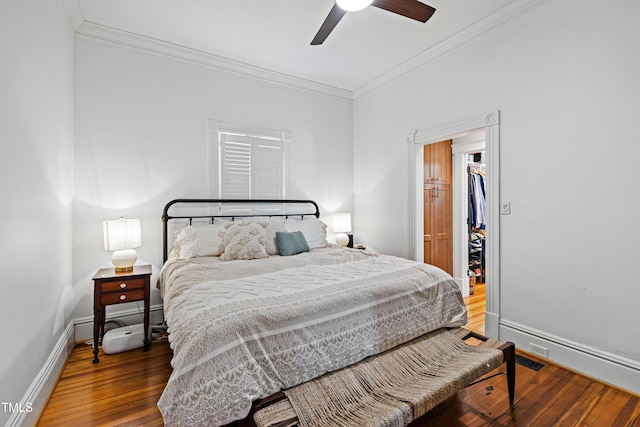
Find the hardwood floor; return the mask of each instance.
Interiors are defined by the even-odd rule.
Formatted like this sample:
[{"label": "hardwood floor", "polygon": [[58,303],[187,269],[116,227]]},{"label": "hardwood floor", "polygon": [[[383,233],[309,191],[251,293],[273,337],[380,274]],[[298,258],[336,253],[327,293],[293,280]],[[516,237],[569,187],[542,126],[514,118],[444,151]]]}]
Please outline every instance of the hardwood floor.
[{"label": "hardwood floor", "polygon": [[[471,386],[444,402],[420,419],[413,422],[411,427],[514,426],[557,426],[640,427],[640,397],[606,385],[519,351],[530,359],[545,364],[538,372],[518,363],[515,402],[513,407],[509,407],[505,376],[501,375]],[[99,364],[92,364],[92,348],[83,344],[74,350],[42,415],[37,426],[147,426],[164,425],[156,403],[169,377],[171,351],[166,341],[153,342],[149,353],[136,350],[114,355],[101,355]],[[469,312],[468,328],[484,334],[484,285],[477,285],[475,294],[465,299]]]},{"label": "hardwood floor", "polygon": [[171,351],[166,341],[153,342],[148,353],[139,349],[113,355],[100,354],[100,363],[92,364],[92,347],[85,345],[78,345],[72,353],[40,419],[38,426],[163,426],[162,417],[156,405],[171,372],[170,363]]},{"label": "hardwood floor", "polygon": [[[543,363],[543,367],[537,371],[517,363],[515,399],[513,407],[509,406],[505,375],[498,376],[466,388],[411,424],[410,427],[514,426],[538,426],[542,427],[555,426],[636,427],[640,426],[640,397],[604,384],[518,350],[518,354],[536,362]],[[469,323],[465,327],[480,333],[484,333],[484,315],[486,304],[485,284],[475,286],[475,293],[464,300],[468,310]],[[500,368],[493,372],[504,370]]]},{"label": "hardwood floor", "polygon": [[468,322],[465,326],[465,328],[484,335],[485,329],[486,292],[486,288],[485,284],[479,284],[475,286],[473,295],[469,295],[465,300],[465,304],[467,308],[468,316]]}]

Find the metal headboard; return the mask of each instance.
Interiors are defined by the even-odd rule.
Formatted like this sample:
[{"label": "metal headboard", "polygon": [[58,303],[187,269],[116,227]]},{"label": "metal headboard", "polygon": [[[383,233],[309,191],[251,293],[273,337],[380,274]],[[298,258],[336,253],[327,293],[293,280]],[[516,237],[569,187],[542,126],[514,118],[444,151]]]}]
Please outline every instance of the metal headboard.
[{"label": "metal headboard", "polygon": [[[268,199],[175,199],[166,204],[163,210],[162,218],[163,226],[163,263],[167,261],[168,257],[168,224],[170,220],[188,220],[190,225],[196,219],[206,219],[213,223],[218,219],[234,220],[246,217],[253,217],[257,216],[266,217],[281,217],[285,218],[294,217],[301,217],[301,218],[313,216],[319,219],[320,213],[317,203],[311,200],[290,200]],[[252,208],[262,206],[273,205],[281,205],[280,212],[271,212],[231,213],[225,212],[224,205],[239,205]],[[170,215],[170,208],[178,209],[179,205],[185,208],[191,207],[195,213]],[[201,213],[208,209],[216,212]],[[291,207],[301,208],[300,211]],[[195,207],[200,204],[200,208]],[[200,210],[199,214],[196,210]]]}]

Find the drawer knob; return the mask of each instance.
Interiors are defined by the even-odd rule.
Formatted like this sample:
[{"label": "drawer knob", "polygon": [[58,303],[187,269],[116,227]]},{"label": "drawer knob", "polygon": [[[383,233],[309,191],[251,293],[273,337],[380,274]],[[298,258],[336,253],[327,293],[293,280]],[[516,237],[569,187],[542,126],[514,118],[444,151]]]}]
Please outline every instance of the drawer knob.
[{"label": "drawer knob", "polygon": [[121,295],[120,298],[121,302],[122,301],[126,300],[126,295]]},{"label": "drawer knob", "polygon": [[123,289],[127,287],[127,284],[125,283],[121,283],[120,286],[121,289]]}]

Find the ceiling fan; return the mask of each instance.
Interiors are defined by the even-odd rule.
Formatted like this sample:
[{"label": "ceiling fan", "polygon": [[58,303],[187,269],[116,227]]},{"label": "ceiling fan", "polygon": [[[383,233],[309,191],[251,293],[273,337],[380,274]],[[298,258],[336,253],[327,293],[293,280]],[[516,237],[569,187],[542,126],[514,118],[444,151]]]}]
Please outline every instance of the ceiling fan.
[{"label": "ceiling fan", "polygon": [[361,10],[371,5],[424,23],[432,16],[436,9],[417,0],[337,0],[310,45],[317,45],[322,44],[345,14],[349,11],[356,11]]}]

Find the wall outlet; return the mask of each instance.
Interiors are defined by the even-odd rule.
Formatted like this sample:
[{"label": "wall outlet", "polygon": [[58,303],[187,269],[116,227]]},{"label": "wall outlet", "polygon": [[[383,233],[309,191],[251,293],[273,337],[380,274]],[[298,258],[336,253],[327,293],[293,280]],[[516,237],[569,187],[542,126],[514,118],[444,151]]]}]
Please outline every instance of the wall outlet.
[{"label": "wall outlet", "polygon": [[548,349],[538,345],[531,343],[529,343],[529,352],[535,355],[545,359],[548,359],[549,350]]}]

